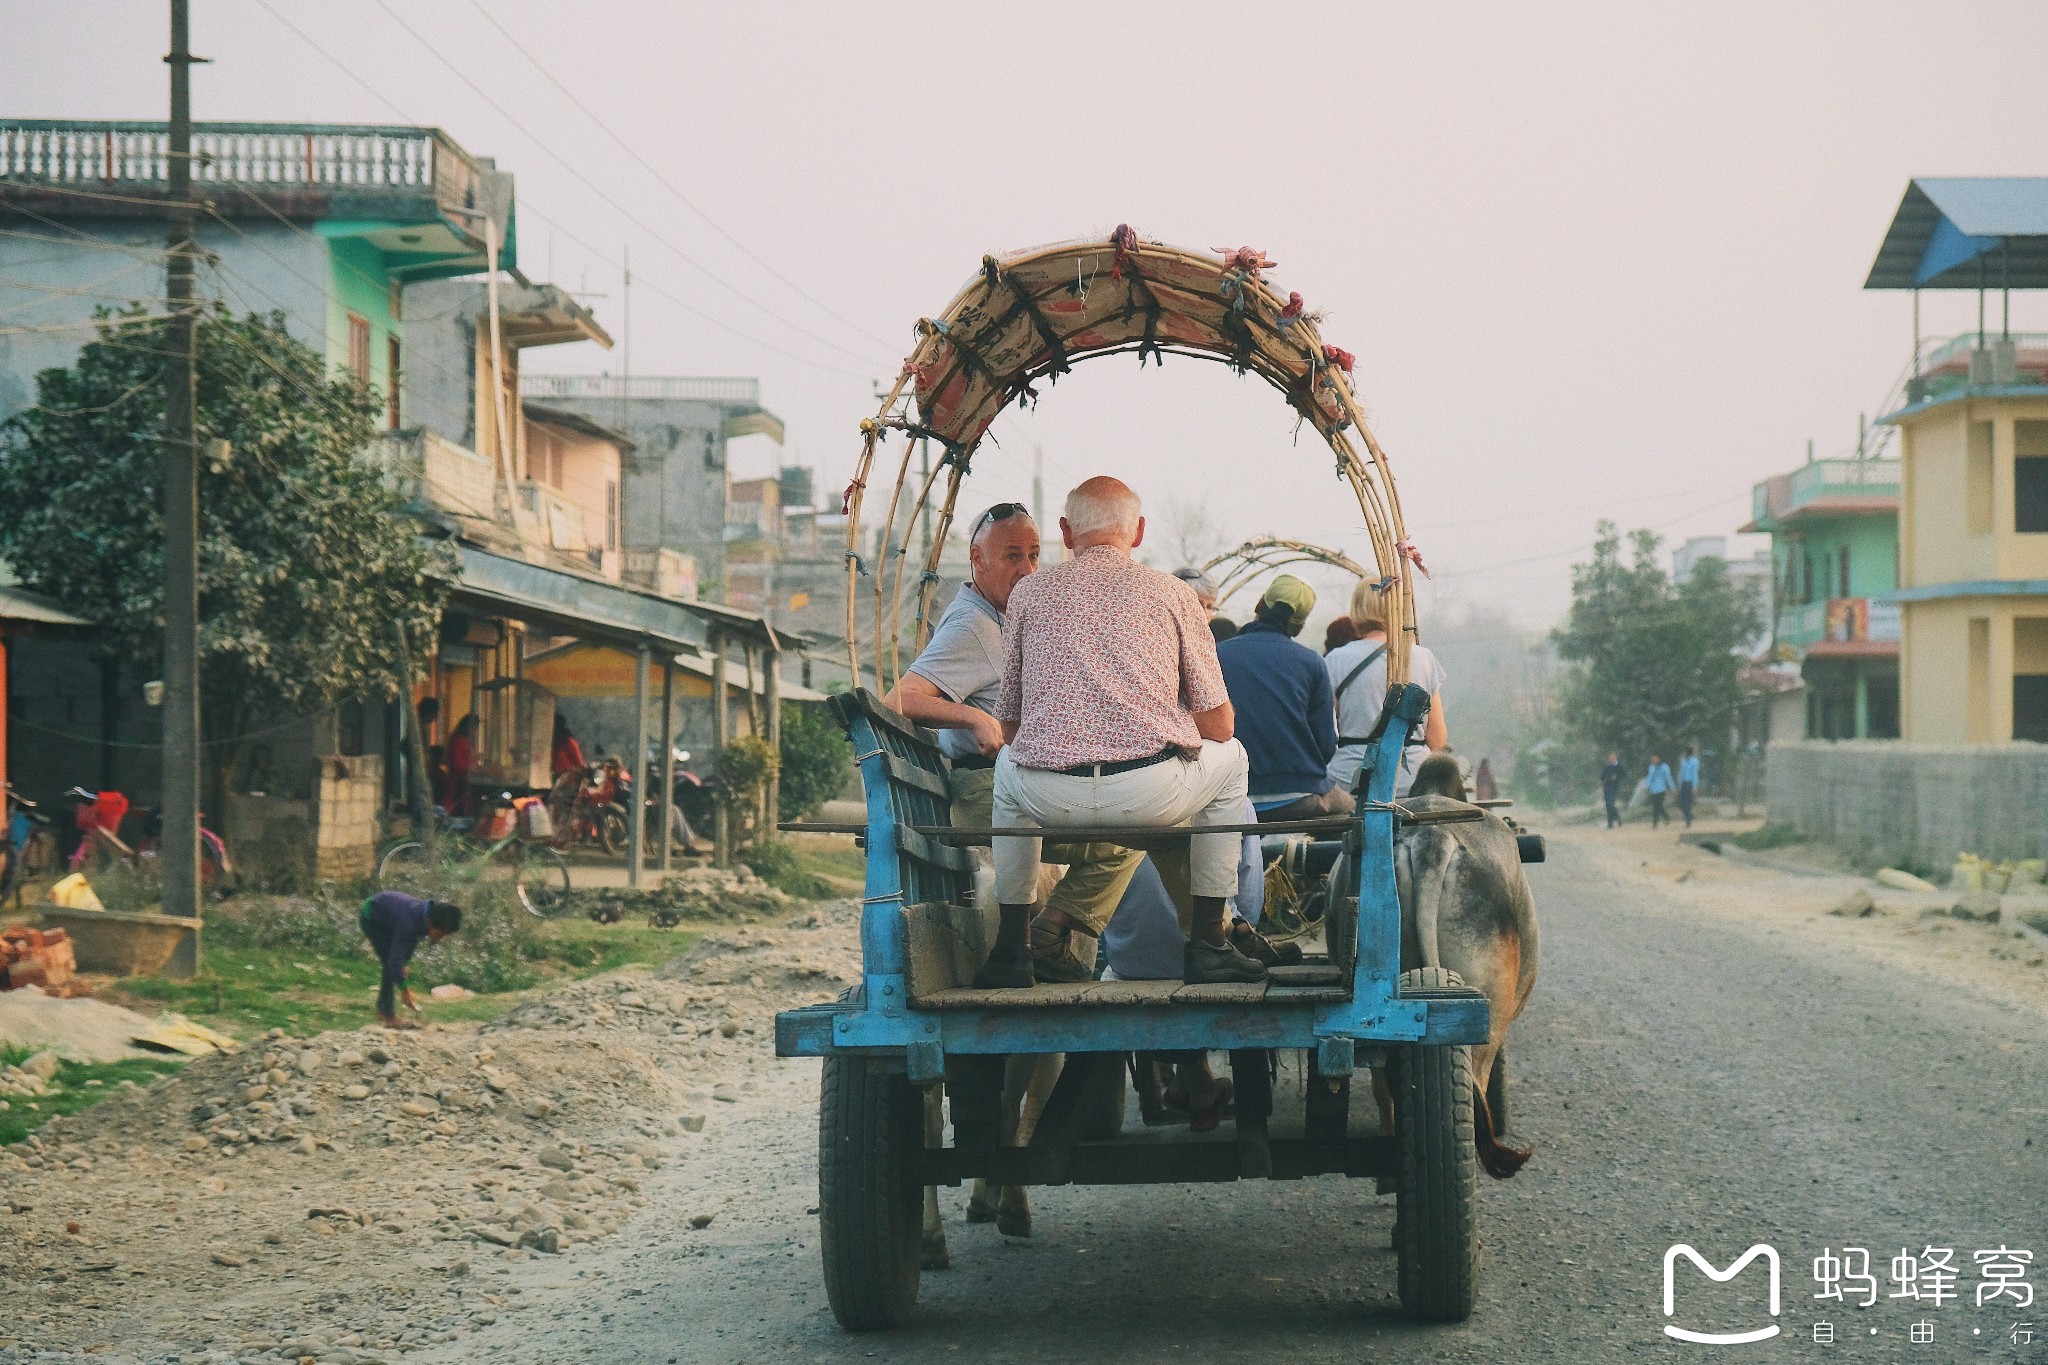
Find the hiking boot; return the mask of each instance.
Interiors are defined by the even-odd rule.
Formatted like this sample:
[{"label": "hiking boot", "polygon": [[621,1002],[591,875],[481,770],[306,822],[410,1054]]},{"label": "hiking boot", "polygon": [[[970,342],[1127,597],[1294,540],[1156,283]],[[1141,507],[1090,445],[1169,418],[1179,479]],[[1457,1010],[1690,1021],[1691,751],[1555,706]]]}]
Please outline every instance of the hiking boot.
[{"label": "hiking boot", "polygon": [[1213,945],[1199,939],[1189,939],[1184,951],[1184,983],[1189,985],[1212,984],[1249,984],[1266,980],[1266,966],[1228,945]]},{"label": "hiking boot", "polygon": [[1299,945],[1291,941],[1275,944],[1250,926],[1240,922],[1230,936],[1233,945],[1238,951],[1268,967],[1299,964],[1303,959],[1303,953]]},{"label": "hiking boot", "polygon": [[975,989],[1029,988],[1034,986],[1033,959],[1027,947],[1021,944],[1011,951],[993,951],[970,985]]},{"label": "hiking boot", "polygon": [[1035,976],[1038,982],[1068,984],[1090,981],[1095,977],[1092,964],[1083,962],[1073,949],[1073,935],[1069,927],[1052,925],[1041,919],[1034,919],[1030,926],[1028,941]]}]

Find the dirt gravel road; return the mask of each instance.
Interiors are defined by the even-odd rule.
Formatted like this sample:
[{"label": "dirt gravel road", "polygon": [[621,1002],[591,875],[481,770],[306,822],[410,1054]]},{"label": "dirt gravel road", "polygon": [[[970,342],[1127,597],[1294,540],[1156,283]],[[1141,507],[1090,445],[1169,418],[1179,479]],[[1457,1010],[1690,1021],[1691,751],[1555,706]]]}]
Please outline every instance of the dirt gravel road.
[{"label": "dirt gravel road", "polygon": [[[571,1259],[521,1261],[505,1279],[512,1309],[473,1339],[423,1355],[433,1361],[1085,1360],[1334,1359],[1576,1362],[1702,1356],[1662,1335],[1661,1264],[1667,1247],[1683,1241],[1722,1267],[1757,1241],[1781,1253],[1782,1313],[1768,1317],[1759,1266],[1721,1287],[1694,1273],[1681,1281],[1678,1323],[1702,1331],[1781,1324],[1775,1358],[1865,1360],[2048,1360],[2048,1305],[1973,1304],[1974,1251],[2005,1246],[2035,1251],[2031,1286],[2048,1281],[2048,976],[1977,925],[1930,930],[1911,905],[1855,922],[1823,914],[1850,883],[1736,866],[1658,835],[1555,832],[1552,862],[1533,870],[1544,926],[1542,983],[1513,1041],[1516,1131],[1537,1153],[1520,1177],[1482,1188],[1486,1266],[1478,1314],[1459,1327],[1407,1323],[1396,1309],[1390,1200],[1347,1180],[1033,1191],[1037,1236],[1024,1243],[963,1222],[964,1192],[945,1191],[952,1269],[927,1273],[914,1324],[886,1337],[849,1337],[832,1324],[821,1285],[815,1231],[816,1064],[770,1062],[704,1157],[663,1172],[645,1211],[618,1236]],[[1955,1248],[1963,1300],[1939,1306],[1889,1298],[1891,1258],[1929,1246]],[[1815,1299],[1814,1259],[1848,1245],[1868,1248],[1881,1297],[1870,1310]],[[1934,1323],[1933,1344],[1908,1344],[1914,1322]],[[2010,1326],[2033,1322],[2033,1342],[2014,1343]],[[1833,1324],[1836,1345],[1813,1342],[1819,1321]]]},{"label": "dirt gravel road", "polygon": [[[885,1338],[842,1334],[826,1308],[815,1237],[817,1064],[773,1059],[769,1021],[776,1005],[819,998],[854,961],[853,906],[829,907],[814,926],[746,929],[666,981],[588,985],[578,991],[672,991],[677,1016],[625,1040],[570,1001],[535,1006],[524,1046],[638,1048],[664,1076],[619,1106],[630,1143],[664,1093],[707,1117],[702,1132],[658,1136],[659,1168],[636,1170],[618,1229],[549,1254],[479,1240],[481,1210],[463,1202],[406,1230],[305,1235],[229,1269],[188,1251],[161,1275],[106,1286],[75,1266],[34,1300],[54,1311],[63,1291],[89,1293],[133,1335],[93,1338],[130,1360],[207,1362],[659,1362],[966,1358],[999,1361],[1242,1359],[1555,1362],[1704,1357],[1662,1335],[1661,1266],[1667,1247],[1684,1242],[1721,1267],[1758,1241],[1781,1255],[1782,1312],[1768,1317],[1760,1265],[1724,1286],[1687,1274],[1675,1322],[1703,1331],[1782,1326],[1763,1356],[1864,1361],[2048,1360],[2048,1304],[1975,1303],[1975,1252],[2004,1246],[2034,1252],[2027,1288],[2048,1281],[2048,970],[1988,928],[1924,915],[1930,901],[1879,895],[1879,913],[1852,921],[1824,914],[1854,882],[1737,866],[1657,833],[1556,830],[1550,864],[1532,869],[1544,928],[1541,983],[1512,1041],[1515,1134],[1537,1151],[1519,1178],[1481,1188],[1486,1263],[1477,1315],[1452,1328],[1410,1324],[1396,1308],[1391,1199],[1347,1180],[1033,1191],[1037,1236],[1021,1242],[963,1222],[964,1191],[944,1191],[952,1269],[926,1274],[917,1319]],[[592,1179],[631,1155],[587,1102],[552,1133],[499,1124],[463,1185],[495,1173],[498,1196],[544,1204],[549,1174],[530,1165],[539,1141],[578,1139]],[[1879,1299],[1869,1310],[1815,1298],[1815,1258],[1867,1247]],[[1893,1257],[1951,1247],[1961,1301],[1894,1299]],[[193,1172],[245,1180],[254,1155],[189,1158]],[[358,1136],[358,1156],[399,1152],[408,1128]],[[282,1195],[278,1225],[302,1223],[310,1188]],[[301,1267],[288,1253],[306,1245],[350,1255]],[[72,1176],[33,1173],[39,1201]],[[23,1343],[0,1360],[55,1359]],[[1938,1335],[1926,1346],[1907,1339],[1922,1320]],[[1837,1343],[1812,1340],[1824,1320]]]}]

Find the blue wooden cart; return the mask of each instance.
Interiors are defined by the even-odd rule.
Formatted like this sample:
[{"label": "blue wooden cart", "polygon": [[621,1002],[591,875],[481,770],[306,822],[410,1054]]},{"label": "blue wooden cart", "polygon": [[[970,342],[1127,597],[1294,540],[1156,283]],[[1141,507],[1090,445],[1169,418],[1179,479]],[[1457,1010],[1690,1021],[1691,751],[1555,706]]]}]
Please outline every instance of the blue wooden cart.
[{"label": "blue wooden cart", "polygon": [[[823,1057],[819,1208],[827,1290],[837,1320],[855,1331],[894,1327],[912,1312],[919,1281],[921,1188],[985,1177],[1004,1185],[1159,1183],[1323,1176],[1375,1177],[1396,1191],[1400,1301],[1417,1316],[1452,1321],[1472,1311],[1478,1259],[1472,1083],[1466,1045],[1486,1040],[1488,1003],[1441,969],[1401,971],[1401,927],[1393,861],[1397,809],[1391,800],[1402,744],[1428,709],[1427,692],[1403,682],[1414,637],[1411,567],[1421,561],[1406,536],[1387,458],[1362,419],[1350,382],[1352,356],[1321,339],[1317,314],[1264,281],[1272,262],[1251,247],[1209,254],[1165,246],[1121,226],[1108,237],[989,257],[940,317],[918,322],[919,342],[864,436],[846,499],[847,639],[850,675],[884,690],[924,640],[960,484],[994,415],[1087,358],[1135,353],[1142,366],[1169,353],[1219,361],[1268,381],[1329,446],[1339,479],[1353,491],[1389,608],[1388,703],[1367,766],[1358,815],[1321,831],[1344,845],[1324,908],[1326,950],[1255,985],[1187,986],[1178,981],[1120,981],[976,991],[966,985],[987,952],[986,907],[971,906],[973,835],[951,825],[947,765],[932,736],[858,690],[836,703],[858,757],[867,800],[862,982],[835,1002],[777,1016],[778,1055]],[[1228,1050],[1237,1082],[1235,1122],[1200,1136],[1108,1135],[1097,1118],[1134,1052]],[[1027,1146],[997,1142],[1005,1057],[1057,1053],[1067,1060]],[[1394,1132],[1350,1119],[1353,1075],[1377,1067],[1392,1089]],[[1301,1058],[1300,1112],[1275,1125],[1267,1059],[1290,1051]],[[878,536],[861,522],[868,480],[893,461],[896,474]],[[925,1097],[942,1086],[954,1134],[951,1146],[926,1142]],[[1076,836],[1145,845],[1183,833],[1099,831]],[[911,575],[910,543],[921,515],[928,546],[921,575]],[[907,587],[917,607],[914,630],[899,624]]]},{"label": "blue wooden cart", "polygon": [[[987,943],[969,899],[972,865],[949,828],[944,759],[930,735],[860,692],[838,699],[867,790],[867,878],[861,913],[863,981],[837,1001],[777,1015],[778,1055],[824,1057],[820,1135],[820,1220],[828,1298],[841,1324],[860,1331],[900,1325],[918,1291],[921,1188],[984,1177],[1005,1185],[1173,1183],[1334,1175],[1381,1178],[1396,1189],[1400,1298],[1408,1311],[1433,1319],[1462,1319],[1473,1307],[1478,1257],[1471,1076],[1464,1045],[1485,1041],[1489,1011],[1484,997],[1427,970],[1402,973],[1393,845],[1398,811],[1390,800],[1402,744],[1429,704],[1421,687],[1396,687],[1363,789],[1365,808],[1344,832],[1347,875],[1324,913],[1331,949],[1256,985],[1184,985],[1177,981],[1105,981],[990,991],[965,986]],[[1106,1087],[1119,1093],[1128,1054],[1197,1049],[1232,1052],[1238,1121],[1207,1137],[1093,1136],[1086,1120]],[[1066,1053],[1066,1063],[1028,1146],[996,1144],[1003,1061],[1010,1054]],[[1269,1136],[1266,1051],[1297,1050],[1308,1060],[1299,1138]],[[1350,1114],[1352,1077],[1366,1066],[1384,1066],[1394,1091],[1395,1133],[1359,1137]],[[943,1085],[951,1106],[954,1145],[927,1146],[922,1089]],[[1158,842],[1156,830],[1124,842]]]}]

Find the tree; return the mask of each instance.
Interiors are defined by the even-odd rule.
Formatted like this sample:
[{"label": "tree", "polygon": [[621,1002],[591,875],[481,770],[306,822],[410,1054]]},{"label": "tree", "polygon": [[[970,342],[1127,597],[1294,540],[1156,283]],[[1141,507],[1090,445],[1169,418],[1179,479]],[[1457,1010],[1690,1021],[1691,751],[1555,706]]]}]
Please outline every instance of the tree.
[{"label": "tree", "polygon": [[1644,762],[1652,751],[1669,758],[1686,743],[1715,747],[1724,742],[1735,724],[1741,699],[1741,646],[1757,629],[1754,601],[1731,585],[1720,559],[1704,559],[1685,582],[1674,584],[1657,561],[1658,537],[1643,529],[1628,535],[1631,557],[1624,562],[1621,533],[1603,520],[1591,562],[1573,568],[1573,602],[1566,620],[1553,634],[1559,656],[1578,666],[1563,683],[1564,719],[1566,731],[1591,751],[1618,750],[1630,764]]},{"label": "tree", "polygon": [[[202,727],[219,779],[232,764],[236,742],[258,718],[320,713],[343,699],[398,696],[397,632],[403,629],[416,657],[425,654],[454,575],[444,552],[423,545],[398,493],[362,457],[383,407],[375,394],[350,381],[330,379],[322,357],[289,336],[281,313],[237,318],[218,307],[197,328]],[[0,555],[26,585],[57,598],[98,625],[102,653],[154,677],[161,658],[164,609],[160,454],[167,327],[128,315],[110,318],[72,366],[39,374],[37,403],[0,426]]]},{"label": "tree", "polygon": [[1221,521],[1205,497],[1186,499],[1171,495],[1164,499],[1156,516],[1149,520],[1148,527],[1155,539],[1151,542],[1173,561],[1165,567],[1199,566],[1229,547],[1231,542]]},{"label": "tree", "polygon": [[841,792],[852,777],[852,750],[845,733],[820,706],[805,707],[786,702],[782,704],[779,803],[778,819],[787,820],[803,819]]}]

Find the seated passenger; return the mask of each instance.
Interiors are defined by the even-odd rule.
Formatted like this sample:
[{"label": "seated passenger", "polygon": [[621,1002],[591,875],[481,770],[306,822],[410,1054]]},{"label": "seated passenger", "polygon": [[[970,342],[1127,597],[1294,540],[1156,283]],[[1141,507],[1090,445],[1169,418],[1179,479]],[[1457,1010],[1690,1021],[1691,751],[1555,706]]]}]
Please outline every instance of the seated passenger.
[{"label": "seated passenger", "polygon": [[1261,821],[1298,819],[1347,814],[1355,809],[1354,799],[1327,773],[1337,745],[1330,676],[1321,655],[1295,641],[1314,606],[1315,594],[1308,584],[1290,574],[1277,575],[1259,601],[1254,620],[1235,637],[1218,645],[1217,655],[1236,716],[1236,732],[1249,757],[1249,794]]},{"label": "seated passenger", "polygon": [[[1072,560],[1023,579],[1013,590],[1004,630],[1004,670],[997,714],[1008,742],[996,762],[993,823],[996,827],[1102,825],[1170,827],[1235,824],[1245,799],[1247,766],[1243,748],[1233,739],[1233,715],[1204,612],[1194,592],[1183,582],[1131,560],[1145,530],[1137,495],[1116,479],[1097,476],[1072,490],[1061,525]],[[1033,956],[1079,927],[1099,937],[1110,907],[1095,907],[1093,919],[1051,905],[1035,926],[1029,911],[1042,851],[1039,838],[1003,837],[992,841],[1002,924],[977,986],[1029,985]],[[1265,968],[1231,947],[1224,930],[1224,909],[1237,884],[1238,834],[1194,834],[1190,840],[1192,923],[1183,954],[1183,979],[1190,983],[1262,980]]]},{"label": "seated passenger", "polygon": [[[1016,584],[1036,569],[1041,551],[1038,530],[1022,504],[1006,503],[991,507],[975,520],[968,533],[971,574],[940,618],[927,644],[883,703],[935,731],[949,762],[953,822],[970,828],[991,824],[994,757],[1002,742],[1002,729],[993,717],[1001,676],[1004,614]],[[1049,861],[1068,865],[1068,872],[1053,891],[1050,904],[1061,915],[1086,923],[1103,923],[1116,906],[1143,856],[1142,852],[1108,844],[1061,845],[1047,851]],[[1082,981],[1092,976],[1092,948],[1086,961],[1058,934],[1035,964],[1038,980]]]},{"label": "seated passenger", "polygon": [[[1324,660],[1334,692],[1338,735],[1337,750],[1327,773],[1343,790],[1352,791],[1366,755],[1368,740],[1378,723],[1388,691],[1386,650],[1388,613],[1384,593],[1373,583],[1361,580],[1353,592],[1349,614],[1361,637],[1330,652]],[[1405,796],[1414,780],[1418,766],[1430,752],[1447,748],[1449,740],[1441,690],[1448,677],[1434,653],[1417,643],[1410,648],[1409,679],[1430,692],[1430,706],[1421,736],[1409,735],[1394,793]]]}]

